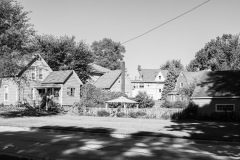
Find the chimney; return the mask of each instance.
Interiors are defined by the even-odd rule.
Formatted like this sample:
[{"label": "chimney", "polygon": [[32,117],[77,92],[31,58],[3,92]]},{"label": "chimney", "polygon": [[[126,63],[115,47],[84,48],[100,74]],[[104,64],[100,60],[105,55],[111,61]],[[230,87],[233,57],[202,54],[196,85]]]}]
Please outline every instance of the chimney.
[{"label": "chimney", "polygon": [[123,61],[119,62],[121,63],[121,91],[124,95],[125,93],[125,62]]}]

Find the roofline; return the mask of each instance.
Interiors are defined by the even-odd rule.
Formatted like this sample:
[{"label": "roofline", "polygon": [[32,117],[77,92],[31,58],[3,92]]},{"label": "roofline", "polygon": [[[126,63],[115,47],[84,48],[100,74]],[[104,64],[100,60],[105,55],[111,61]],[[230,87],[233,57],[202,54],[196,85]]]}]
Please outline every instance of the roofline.
[{"label": "roofline", "polygon": [[[122,73],[122,71],[119,75],[110,86],[108,89],[111,89],[112,87],[116,82],[119,78],[121,75]],[[121,83],[122,83],[122,82],[121,81]]]},{"label": "roofline", "polygon": [[240,96],[232,96],[230,97],[191,97],[191,99],[240,99]]}]

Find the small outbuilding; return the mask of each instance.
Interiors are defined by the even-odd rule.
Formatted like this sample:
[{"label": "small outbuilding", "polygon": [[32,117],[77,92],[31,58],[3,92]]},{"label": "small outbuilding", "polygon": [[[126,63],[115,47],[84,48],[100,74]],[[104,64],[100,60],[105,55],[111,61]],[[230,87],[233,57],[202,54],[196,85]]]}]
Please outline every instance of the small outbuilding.
[{"label": "small outbuilding", "polygon": [[204,115],[211,115],[212,113],[219,114],[225,114],[229,112],[233,113],[237,115],[240,115],[240,71],[208,71],[203,74],[198,83],[192,95],[191,99],[198,107],[198,113]]}]

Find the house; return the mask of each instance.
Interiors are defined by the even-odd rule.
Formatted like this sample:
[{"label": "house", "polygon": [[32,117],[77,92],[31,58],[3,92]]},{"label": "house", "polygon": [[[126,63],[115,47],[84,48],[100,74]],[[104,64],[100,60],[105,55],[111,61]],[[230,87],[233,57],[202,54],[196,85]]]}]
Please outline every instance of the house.
[{"label": "house", "polygon": [[192,72],[182,71],[179,74],[179,75],[176,82],[175,87],[169,94],[168,92],[167,99],[169,101],[182,101],[186,99],[188,97],[184,97],[186,96],[180,94],[179,91],[184,88],[190,87],[191,85],[195,85],[205,71]]},{"label": "house", "polygon": [[45,61],[40,55],[37,55],[33,58],[28,63],[25,61],[20,62],[26,66],[15,75],[11,75],[6,77],[2,77],[2,83],[0,87],[0,104],[9,105],[15,105],[19,102],[27,101],[31,104],[35,103],[33,102],[33,96],[35,92],[33,86],[34,85],[41,83],[52,70]]},{"label": "house", "polygon": [[[52,94],[54,93],[54,97],[60,104],[65,105],[73,104],[73,102],[80,100],[80,94],[79,96],[81,82],[74,71],[53,71],[41,56],[38,53],[23,69],[19,71],[17,75],[10,76],[2,78],[2,83],[0,87],[0,104],[9,105],[15,105],[21,102],[26,102],[31,105],[35,105],[38,101],[41,94],[48,92]],[[59,98],[55,98],[57,96]],[[74,94],[74,99],[73,97]]]},{"label": "house", "polygon": [[220,113],[233,112],[239,115],[240,115],[240,71],[206,71],[202,76],[194,91],[192,96],[191,99],[198,107],[198,113],[200,114],[204,114],[209,115],[213,113]]},{"label": "house", "polygon": [[[122,70],[111,70],[106,73],[99,78],[98,79],[94,84],[97,88],[100,88],[106,90],[110,90],[112,92],[124,92],[128,97],[132,97],[132,89],[131,82],[128,76],[124,74],[122,74]],[[124,87],[124,91],[123,89]]]},{"label": "house", "polygon": [[69,106],[73,105],[74,102],[78,102],[80,99],[80,88],[82,84],[81,80],[79,78],[75,72],[76,71],[70,70],[64,70],[62,71],[54,71],[49,74],[41,83],[41,84],[33,86],[36,92],[37,91],[35,95],[34,100],[38,101],[39,96],[45,93],[50,93],[48,94],[53,95],[53,101],[62,105],[63,106]]},{"label": "house", "polygon": [[152,97],[154,101],[155,100],[160,100],[162,96],[163,87],[167,77],[167,70],[153,69],[141,69],[140,65],[138,69],[139,74],[139,78],[131,81],[133,88],[132,94],[134,98],[139,92],[146,92],[148,96]]},{"label": "house", "polygon": [[97,79],[109,71],[111,70],[109,69],[108,69],[93,63],[91,63],[90,65],[89,63],[90,71],[90,77],[89,82],[93,84],[93,83],[97,81]]}]

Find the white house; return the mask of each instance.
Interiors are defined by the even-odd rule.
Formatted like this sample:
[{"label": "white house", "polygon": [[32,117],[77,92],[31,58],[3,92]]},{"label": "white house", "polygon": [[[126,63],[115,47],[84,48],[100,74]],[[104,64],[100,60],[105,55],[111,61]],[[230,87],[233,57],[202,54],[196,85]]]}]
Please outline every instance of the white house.
[{"label": "white house", "polygon": [[166,81],[167,73],[169,71],[165,70],[155,69],[141,69],[141,67],[139,67],[138,70],[139,74],[139,78],[131,81],[133,88],[132,94],[134,98],[139,92],[146,92],[148,96],[152,97],[154,101],[155,100],[160,100],[162,96],[162,93],[165,81]]}]

